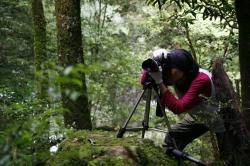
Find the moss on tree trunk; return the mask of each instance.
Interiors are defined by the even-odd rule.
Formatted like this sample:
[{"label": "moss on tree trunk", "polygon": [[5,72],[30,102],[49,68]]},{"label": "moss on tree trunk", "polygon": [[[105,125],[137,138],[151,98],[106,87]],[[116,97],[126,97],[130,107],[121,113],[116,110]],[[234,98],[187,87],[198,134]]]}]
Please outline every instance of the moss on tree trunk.
[{"label": "moss on tree trunk", "polygon": [[44,15],[43,5],[41,0],[32,0],[32,12],[33,16],[34,32],[34,54],[35,64],[37,75],[37,97],[40,99],[46,99],[48,95],[47,96],[48,82],[48,75],[46,69],[47,54],[46,53],[46,21]]},{"label": "moss on tree trunk", "polygon": [[[56,13],[57,33],[58,59],[59,63],[64,69],[70,66],[75,66],[78,64],[84,64],[82,42],[81,24],[80,11],[80,0],[55,0]],[[85,79],[85,73],[78,73],[78,76],[71,75],[70,78],[76,78],[82,82],[82,86],[77,85],[72,83],[67,83],[61,84],[62,96],[62,106],[71,112],[64,112],[64,121],[66,126],[74,127],[76,129],[92,129],[92,125],[90,115],[90,109],[88,103],[87,91]],[[77,92],[81,95],[73,102],[65,92],[66,89]]]},{"label": "moss on tree trunk", "polygon": [[[47,105],[49,102],[49,98],[47,92],[48,86],[48,75],[46,67],[47,58],[46,49],[46,21],[45,19],[43,7],[42,0],[33,0],[31,1],[32,5],[32,13],[34,29],[34,54],[35,64],[37,75],[36,73],[37,87],[37,98],[43,100],[43,105]],[[49,143],[49,134],[47,133],[43,134],[39,133],[40,134],[33,135],[33,141],[37,143],[33,145],[35,155],[36,154],[35,158],[36,164],[40,164],[44,163],[45,158],[41,155],[44,154],[49,153],[50,146]],[[49,117],[45,116],[44,121],[45,119],[46,125],[49,125]],[[40,109],[38,113],[43,115],[44,111],[44,110]]]}]

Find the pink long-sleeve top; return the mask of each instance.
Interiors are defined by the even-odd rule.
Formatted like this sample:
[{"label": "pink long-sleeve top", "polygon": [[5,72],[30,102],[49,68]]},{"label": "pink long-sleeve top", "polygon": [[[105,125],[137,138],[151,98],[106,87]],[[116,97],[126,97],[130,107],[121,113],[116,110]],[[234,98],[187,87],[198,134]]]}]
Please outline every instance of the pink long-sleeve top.
[{"label": "pink long-sleeve top", "polygon": [[161,99],[161,103],[164,105],[169,109],[175,114],[179,114],[187,111],[202,103],[202,99],[203,101],[205,99],[201,96],[210,97],[211,97],[212,87],[211,81],[208,75],[202,72],[199,72],[198,76],[197,76],[191,84],[191,85],[189,89],[183,96],[181,99],[178,99],[168,90],[164,93]]}]

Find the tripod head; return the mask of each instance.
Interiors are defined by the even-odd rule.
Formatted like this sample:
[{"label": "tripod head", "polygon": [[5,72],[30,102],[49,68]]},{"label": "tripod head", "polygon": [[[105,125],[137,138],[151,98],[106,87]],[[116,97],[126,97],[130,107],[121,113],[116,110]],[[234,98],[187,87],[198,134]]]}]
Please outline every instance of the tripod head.
[{"label": "tripod head", "polygon": [[[159,91],[159,87],[158,86],[155,82],[153,78],[152,78],[148,72],[146,72],[146,77],[147,79],[143,86],[143,90],[150,89],[152,89],[153,88],[159,97],[160,99],[162,95],[161,92],[157,92]],[[156,116],[161,117],[163,117],[163,115],[162,111],[160,107],[160,103],[161,102],[157,101],[156,112]],[[166,108],[162,105],[161,105],[163,109],[164,111],[165,109]]]},{"label": "tripod head", "polygon": [[[163,94],[159,93],[158,92],[158,85],[153,82],[146,82],[143,86],[143,90],[150,89],[154,88],[156,93],[158,93],[157,95],[159,95],[160,99],[162,95]],[[156,116],[161,117],[163,117],[163,114],[161,110],[159,101],[157,101],[156,112]],[[165,111],[165,108],[162,104],[162,107]]]},{"label": "tripod head", "polygon": [[143,85],[143,90],[150,89],[154,88],[152,87],[157,87],[157,85],[154,80],[147,71],[146,74],[146,80],[144,84]]},{"label": "tripod head", "polygon": [[206,166],[207,166],[207,165],[189,156],[188,155],[188,154],[179,150],[175,149],[173,148],[175,147],[169,146],[168,147],[166,153],[166,154],[170,156],[174,155],[174,156],[183,160],[188,160],[192,162],[198,164],[196,165]]}]

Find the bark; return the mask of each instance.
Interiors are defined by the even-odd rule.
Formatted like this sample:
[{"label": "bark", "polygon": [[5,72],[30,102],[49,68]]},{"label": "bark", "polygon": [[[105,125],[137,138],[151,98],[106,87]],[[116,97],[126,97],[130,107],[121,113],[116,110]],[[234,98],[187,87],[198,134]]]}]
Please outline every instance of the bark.
[{"label": "bark", "polygon": [[240,64],[241,82],[242,103],[244,118],[249,132],[250,130],[250,80],[249,78],[250,74],[250,25],[250,1],[248,0],[235,0],[235,6],[236,12],[239,28],[239,60]]},{"label": "bark", "polygon": [[[46,21],[45,19],[43,7],[42,0],[33,0],[31,1],[32,7],[32,13],[34,28],[34,55],[36,71],[37,89],[37,98],[43,100],[42,104],[47,105],[49,102],[48,93],[47,95],[48,85],[48,75],[46,67],[47,58],[46,49]],[[49,132],[41,133],[38,132],[37,134],[33,135],[33,141],[36,142],[33,146],[34,154],[36,154],[34,160],[33,158],[34,163],[32,163],[38,165],[42,165],[44,164],[46,159],[42,156],[45,154],[49,153],[50,148],[49,143]],[[46,116],[42,120],[46,122],[46,127],[50,126],[49,125],[49,118],[50,117]],[[43,114],[45,110],[39,110],[38,114],[39,113]]]},{"label": "bark", "polygon": [[47,55],[46,52],[46,22],[44,14],[43,5],[41,0],[32,0],[32,12],[33,16],[34,32],[34,54],[35,64],[37,75],[36,77],[37,81],[37,97],[40,99],[45,99],[45,101],[47,97],[48,81],[48,76],[46,68]]},{"label": "bark", "polygon": [[236,93],[233,88],[231,81],[228,77],[223,67],[221,60],[217,58],[214,66],[212,71],[213,79],[214,84],[216,89],[216,97],[221,103],[221,112],[224,122],[225,127],[229,134],[230,141],[232,148],[233,153],[233,157],[229,165],[236,166],[246,166],[250,165],[250,158],[249,160],[250,152],[250,142],[249,144],[250,139],[246,126],[244,122],[242,110],[241,109],[239,100]]},{"label": "bark", "polygon": [[[81,25],[80,10],[80,0],[56,0],[55,3],[56,14],[57,32],[58,60],[61,67],[66,68],[70,66],[74,67],[78,64],[84,64],[83,54],[82,39]],[[92,129],[92,126],[90,114],[90,109],[88,104],[88,100],[86,84],[85,79],[85,73],[80,73],[80,72],[75,75],[70,75],[71,78],[77,79],[82,82],[82,86],[77,85],[72,83],[61,83],[62,99],[62,104],[63,108],[67,109],[71,112],[64,112],[64,120],[65,126],[74,128],[78,130],[83,129]],[[79,93],[79,97],[75,101],[71,100],[69,96],[64,92],[69,89],[71,92],[75,92]]]}]

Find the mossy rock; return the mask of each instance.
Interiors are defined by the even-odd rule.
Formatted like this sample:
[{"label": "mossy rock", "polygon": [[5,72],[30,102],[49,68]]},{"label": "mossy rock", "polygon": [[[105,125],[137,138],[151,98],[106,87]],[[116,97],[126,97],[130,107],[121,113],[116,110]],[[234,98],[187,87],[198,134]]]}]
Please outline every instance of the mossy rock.
[{"label": "mossy rock", "polygon": [[132,166],[130,165],[141,166],[176,166],[177,162],[173,159],[168,157],[165,153],[166,149],[163,148],[154,144],[153,140],[138,138],[120,138],[110,137],[110,134],[106,132],[94,131],[77,131],[72,135],[62,141],[59,147],[57,152],[46,162],[46,165],[51,166],[111,166]]}]

